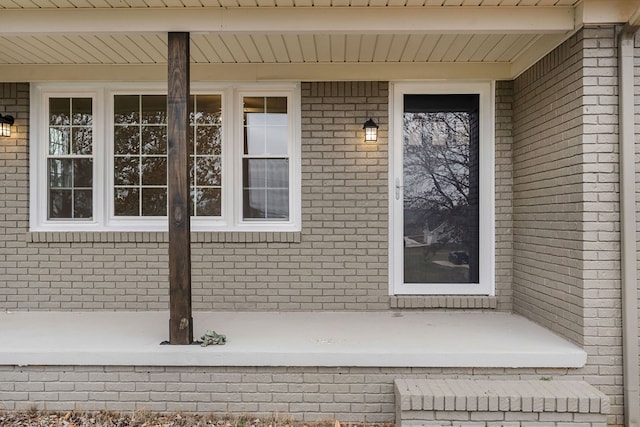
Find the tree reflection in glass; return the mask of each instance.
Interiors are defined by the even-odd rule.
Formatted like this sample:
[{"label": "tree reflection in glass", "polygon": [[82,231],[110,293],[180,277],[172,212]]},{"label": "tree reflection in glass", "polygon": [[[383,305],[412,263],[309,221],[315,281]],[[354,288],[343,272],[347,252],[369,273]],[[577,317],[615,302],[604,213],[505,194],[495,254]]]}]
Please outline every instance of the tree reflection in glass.
[{"label": "tree reflection in glass", "polygon": [[479,132],[477,95],[405,95],[405,108],[403,129],[404,277],[404,283],[478,283],[478,174]]},{"label": "tree reflection in glass", "polygon": [[92,219],[93,195],[93,131],[92,98],[51,97],[48,104],[49,126],[48,157],[47,161],[48,175],[48,219],[54,220],[63,219]]},{"label": "tree reflection in glass", "polygon": [[222,131],[222,99],[220,95],[198,95],[190,96],[190,116],[191,126],[189,152],[189,176],[191,188],[190,214],[194,216],[220,216],[222,208],[221,199],[222,175],[222,145],[221,141]]},{"label": "tree reflection in glass", "polygon": [[[114,95],[114,212],[116,216],[165,216],[167,211],[167,136],[166,95]],[[189,118],[191,127],[188,142],[189,156],[189,173],[192,197],[190,204],[193,214],[197,216],[221,216],[221,95],[191,95],[190,100]]]}]

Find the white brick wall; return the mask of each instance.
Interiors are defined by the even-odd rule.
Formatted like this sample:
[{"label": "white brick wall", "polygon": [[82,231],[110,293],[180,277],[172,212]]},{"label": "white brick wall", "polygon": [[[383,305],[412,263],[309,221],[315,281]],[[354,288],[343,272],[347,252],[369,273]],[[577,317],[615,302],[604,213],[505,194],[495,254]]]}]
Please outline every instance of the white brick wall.
[{"label": "white brick wall", "polygon": [[[365,310],[389,308],[387,269],[387,147],[386,143],[388,84],[375,82],[343,83],[304,83],[302,90],[302,179],[303,229],[301,233],[194,233],[193,254],[193,309],[260,310]],[[26,120],[28,116],[29,85],[0,84],[0,102],[6,105],[6,111],[15,115],[21,131],[16,139],[1,145],[0,172],[6,184],[0,191],[0,252],[0,309],[102,310],[125,309],[130,310],[166,309],[168,305],[168,262],[166,233],[28,233],[28,169]],[[362,124],[371,115],[380,124],[380,143],[362,145]]]},{"label": "white brick wall", "polygon": [[[552,371],[551,375],[575,375],[598,387],[611,398],[610,426],[622,425],[622,398],[617,187],[616,70],[613,28],[595,28],[581,31],[513,82],[498,82],[496,96],[496,298],[468,303],[452,298],[453,306],[492,307],[516,311],[585,346],[589,355],[587,368],[575,371]],[[387,295],[387,83],[303,83],[302,127],[303,229],[302,233],[196,233],[193,246],[194,309],[255,310],[354,310],[396,307],[450,306],[427,298],[394,300]],[[129,310],[167,309],[168,301],[166,234],[162,233],[28,233],[28,84],[0,84],[0,111],[16,116],[17,137],[0,143],[0,276],[0,309]],[[42,401],[72,402],[70,392],[89,405],[117,408],[120,393],[153,393],[136,383],[125,390],[90,390],[103,382],[81,380],[89,390],[51,390],[65,381],[42,381],[42,390],[25,391],[3,381],[3,377],[39,371],[82,378],[98,371],[112,375],[116,368],[77,369],[0,367],[0,393],[10,393],[19,402],[28,402],[44,392]],[[218,385],[217,372],[246,377],[246,382],[261,386],[255,375],[286,375],[289,380],[276,381],[284,394],[261,403],[272,405],[298,391],[290,384],[340,386],[341,374],[291,368],[287,370],[206,370],[211,388]],[[451,375],[494,377],[525,374],[494,370],[428,371],[407,369],[403,371],[347,370],[351,378],[344,399],[360,399],[355,391],[364,380],[389,394],[392,375]],[[370,114],[381,125],[380,144],[371,147],[360,143],[362,123]],[[379,413],[380,402],[359,401],[348,407],[354,414]],[[155,409],[171,410],[183,397],[164,400],[148,396]],[[303,400],[294,411],[316,414],[323,402],[308,402]],[[169,378],[154,393],[193,393],[173,390]],[[169,368],[152,373],[172,377],[185,371]],[[122,395],[139,407],[147,395]],[[260,403],[239,401],[230,403],[253,408]],[[125,373],[138,372],[140,368],[126,368]],[[332,403],[344,404],[337,396]]]},{"label": "white brick wall", "polygon": [[514,267],[513,272],[514,310],[579,343],[584,342],[582,288],[582,273],[584,262],[581,226],[583,219],[583,207],[582,98],[581,82],[583,73],[582,33],[578,33],[514,81],[513,138]]},{"label": "white brick wall", "polygon": [[[387,172],[388,84],[383,82],[302,83],[302,233],[194,233],[192,250],[193,270],[193,307],[197,310],[364,310],[396,308],[511,308],[511,146],[510,141],[511,83],[498,83],[496,170],[497,174],[497,298],[478,298],[432,299],[388,296],[388,217]],[[168,305],[167,233],[28,233],[28,137],[27,133],[28,85],[3,84],[0,102],[7,104],[6,111],[17,114],[19,137],[1,145],[0,171],[7,184],[0,191],[0,224],[0,309],[100,310],[149,310],[166,309]],[[379,144],[362,144],[362,123],[371,116],[380,126]]]},{"label": "white brick wall", "polygon": [[514,310],[582,345],[588,353],[588,364],[578,375],[611,397],[612,413],[609,417],[610,425],[623,424],[620,310],[619,251],[617,116],[617,52],[615,48],[615,30],[611,27],[584,29],[514,81],[514,285]]},{"label": "white brick wall", "polygon": [[592,386],[583,381],[501,380],[464,380],[456,379],[436,380],[396,379],[395,384],[396,406],[396,423],[399,427],[428,426],[439,426],[480,427],[503,426],[523,427],[537,425],[551,427],[586,427],[606,427],[607,414],[610,408],[608,398]]},{"label": "white brick wall", "polygon": [[512,286],[513,280],[513,247],[514,243],[513,236],[513,118],[513,82],[507,81],[496,82],[495,107],[496,114],[495,131],[495,206],[496,234],[495,241],[496,293],[501,307],[508,310],[512,310],[513,290]]},{"label": "white brick wall", "polygon": [[27,409],[33,406],[48,410],[108,410],[131,411],[138,409],[157,411],[193,411],[243,414],[244,413],[288,414],[297,419],[310,421],[333,419],[357,422],[393,422],[395,415],[394,378],[464,379],[525,379],[536,380],[544,376],[566,374],[565,370],[554,370],[401,368],[256,367],[228,368],[94,366],[73,367],[65,366],[0,366],[0,410]]}]

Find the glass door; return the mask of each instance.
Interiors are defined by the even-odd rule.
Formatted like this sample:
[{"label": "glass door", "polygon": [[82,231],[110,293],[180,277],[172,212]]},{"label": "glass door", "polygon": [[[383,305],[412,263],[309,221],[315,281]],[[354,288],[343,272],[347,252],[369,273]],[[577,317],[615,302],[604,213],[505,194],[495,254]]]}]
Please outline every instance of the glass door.
[{"label": "glass door", "polygon": [[480,173],[481,97],[479,93],[417,93],[405,92],[396,97],[394,120],[394,196],[392,221],[395,257],[392,262],[396,280],[402,293],[473,294],[486,292],[486,286],[479,286],[481,279],[480,232],[480,202],[481,196]]}]

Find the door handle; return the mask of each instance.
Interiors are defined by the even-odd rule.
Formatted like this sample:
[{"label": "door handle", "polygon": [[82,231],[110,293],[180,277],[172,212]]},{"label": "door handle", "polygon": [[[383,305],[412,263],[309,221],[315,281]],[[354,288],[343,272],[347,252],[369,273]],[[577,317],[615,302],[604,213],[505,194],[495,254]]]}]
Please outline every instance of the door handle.
[{"label": "door handle", "polygon": [[400,180],[401,179],[397,178],[395,180],[395,196],[396,200],[400,200],[402,190],[403,186],[400,184]]}]

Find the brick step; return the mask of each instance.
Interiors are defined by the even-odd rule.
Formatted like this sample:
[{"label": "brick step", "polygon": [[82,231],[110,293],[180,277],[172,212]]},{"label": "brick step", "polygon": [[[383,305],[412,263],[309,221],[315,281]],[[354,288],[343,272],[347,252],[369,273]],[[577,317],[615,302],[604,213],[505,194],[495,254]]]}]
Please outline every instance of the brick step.
[{"label": "brick step", "polygon": [[395,379],[396,407],[396,422],[398,427],[435,427],[448,426],[471,427],[523,427],[531,425],[557,426],[606,427],[610,407],[608,397],[584,381],[512,380],[483,380],[461,379],[442,380],[416,379]]}]

